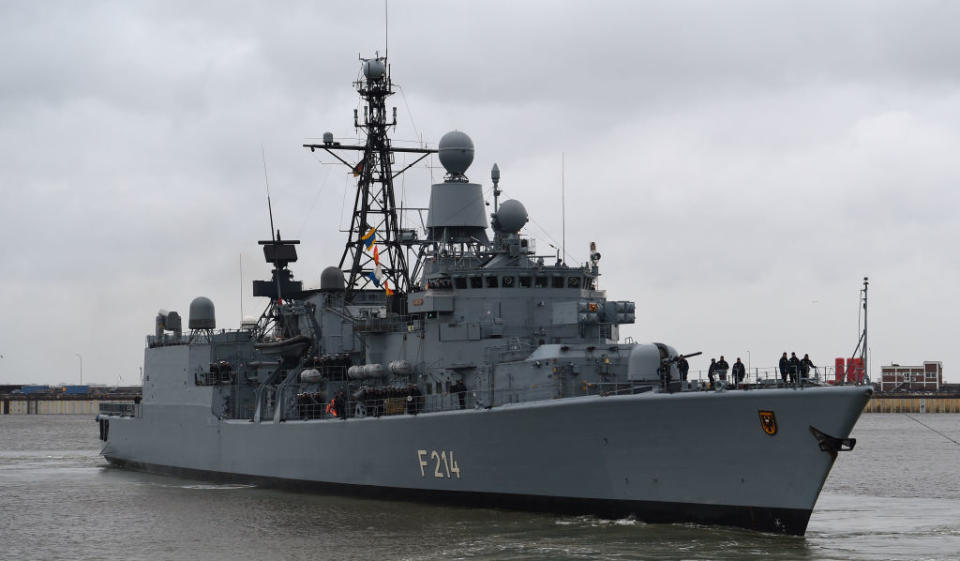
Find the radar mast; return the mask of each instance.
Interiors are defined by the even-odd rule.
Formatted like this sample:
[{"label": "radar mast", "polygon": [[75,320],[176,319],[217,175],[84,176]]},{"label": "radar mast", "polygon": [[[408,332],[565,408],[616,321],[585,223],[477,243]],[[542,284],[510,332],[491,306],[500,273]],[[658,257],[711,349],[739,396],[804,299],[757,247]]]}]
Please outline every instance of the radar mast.
[{"label": "radar mast", "polygon": [[[402,236],[400,219],[396,202],[393,179],[437,150],[424,148],[397,148],[392,146],[387,129],[396,126],[396,106],[388,116],[385,99],[394,93],[387,58],[377,56],[368,59],[361,58],[362,76],[353,84],[363,101],[363,117],[354,109],[354,125],[366,138],[364,145],[347,145],[335,142],[332,133],[324,133],[323,144],[303,144],[312,151],[324,150],[348,167],[357,179],[357,187],[348,238],[339,265],[346,278],[347,301],[351,300],[354,292],[374,286],[402,295],[408,291],[412,280],[410,258],[407,252],[413,241]],[[420,154],[421,156],[398,172],[393,172],[394,156],[397,152]],[[360,152],[358,161],[348,161],[349,156],[340,156],[345,151]]]}]

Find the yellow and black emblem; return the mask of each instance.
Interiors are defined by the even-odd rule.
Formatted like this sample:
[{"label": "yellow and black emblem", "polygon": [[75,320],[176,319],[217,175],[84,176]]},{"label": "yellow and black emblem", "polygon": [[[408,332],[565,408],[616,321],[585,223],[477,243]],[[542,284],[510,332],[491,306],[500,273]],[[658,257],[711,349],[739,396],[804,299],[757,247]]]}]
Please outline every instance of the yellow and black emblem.
[{"label": "yellow and black emblem", "polygon": [[777,424],[774,412],[769,410],[760,410],[759,415],[763,431],[767,434],[772,436],[777,433]]}]

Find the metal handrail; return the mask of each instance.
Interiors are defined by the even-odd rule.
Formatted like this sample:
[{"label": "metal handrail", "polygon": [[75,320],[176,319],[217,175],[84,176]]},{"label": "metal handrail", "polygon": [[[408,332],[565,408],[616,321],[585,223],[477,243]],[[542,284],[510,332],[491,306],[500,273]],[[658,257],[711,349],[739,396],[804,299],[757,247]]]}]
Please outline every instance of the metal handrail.
[{"label": "metal handrail", "polygon": [[98,411],[99,415],[125,417],[141,417],[141,408],[140,404],[129,402],[100,402]]}]

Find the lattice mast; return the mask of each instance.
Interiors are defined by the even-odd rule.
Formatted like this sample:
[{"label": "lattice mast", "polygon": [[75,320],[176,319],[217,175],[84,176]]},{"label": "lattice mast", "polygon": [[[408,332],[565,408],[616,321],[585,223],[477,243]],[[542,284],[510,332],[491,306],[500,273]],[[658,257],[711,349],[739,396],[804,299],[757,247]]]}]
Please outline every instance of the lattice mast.
[{"label": "lattice mast", "polygon": [[[394,93],[386,56],[367,59],[362,58],[362,77],[353,84],[363,101],[362,115],[354,109],[354,127],[366,137],[364,145],[344,145],[334,141],[332,133],[324,133],[324,144],[304,144],[312,150],[323,149],[350,168],[357,179],[357,187],[348,238],[339,265],[345,276],[348,297],[354,292],[379,284],[401,294],[406,292],[411,284],[410,267],[401,236],[401,222],[397,206],[393,179],[436,150],[423,148],[394,148],[388,135],[388,129],[397,125],[395,106],[388,115],[385,99]],[[393,154],[397,152],[415,153],[423,155],[399,171],[393,172]],[[344,150],[362,152],[358,161],[352,163],[337,153]],[[375,262],[374,246],[379,258],[379,268]]]}]

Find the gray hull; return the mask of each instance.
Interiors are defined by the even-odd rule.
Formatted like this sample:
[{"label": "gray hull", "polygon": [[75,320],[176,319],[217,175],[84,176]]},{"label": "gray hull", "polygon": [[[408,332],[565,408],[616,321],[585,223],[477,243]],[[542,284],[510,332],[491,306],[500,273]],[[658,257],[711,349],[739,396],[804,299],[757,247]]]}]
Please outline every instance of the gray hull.
[{"label": "gray hull", "polygon": [[[649,522],[692,522],[729,525],[801,535],[837,454],[821,450],[810,426],[839,439],[848,437],[873,389],[863,386],[589,397],[530,402],[487,409],[340,420],[269,422],[216,419],[205,406],[144,406],[141,417],[111,417],[104,456],[112,463],[161,472],[217,475],[249,480],[291,483],[357,494],[442,501],[466,504],[618,517],[630,515]],[[758,411],[774,411],[777,434],[765,433]]]}]

